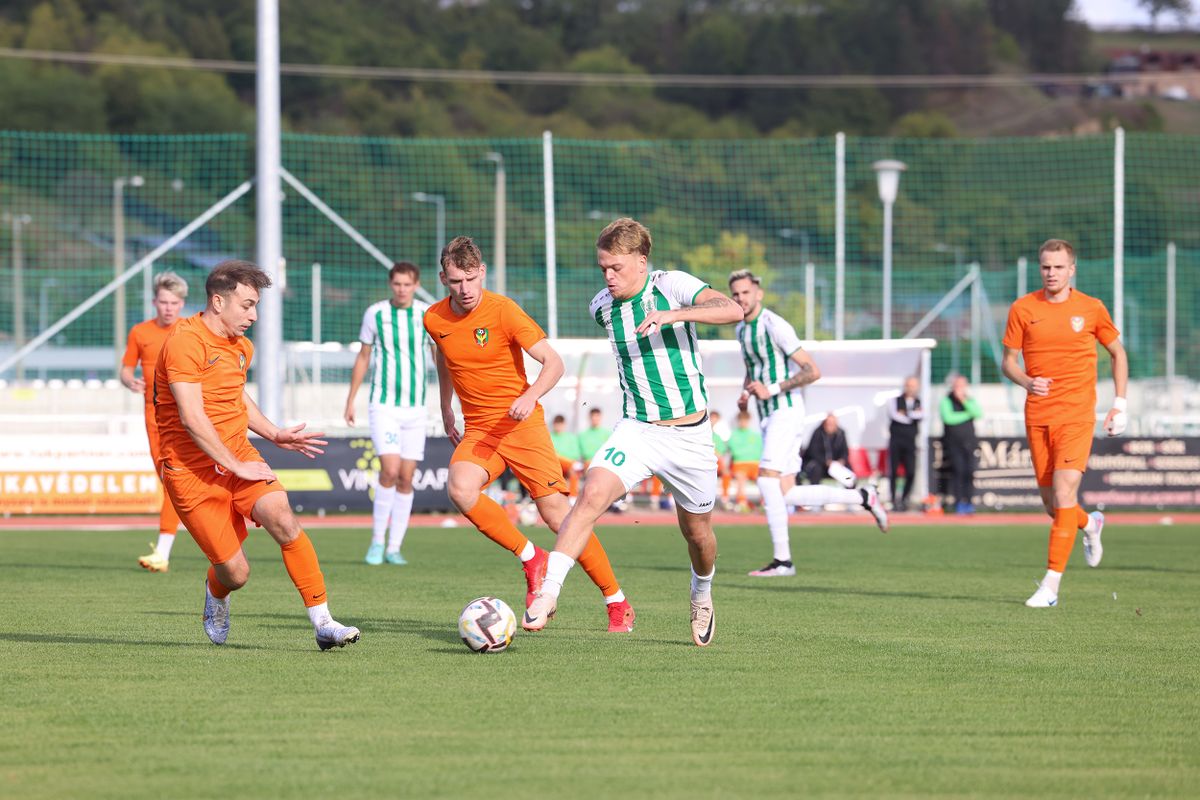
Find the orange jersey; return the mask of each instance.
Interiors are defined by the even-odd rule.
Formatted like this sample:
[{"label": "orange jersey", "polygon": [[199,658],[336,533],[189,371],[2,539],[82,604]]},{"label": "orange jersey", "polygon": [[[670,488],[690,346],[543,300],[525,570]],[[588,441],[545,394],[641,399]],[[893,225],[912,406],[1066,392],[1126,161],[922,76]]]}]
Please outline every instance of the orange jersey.
[{"label": "orange jersey", "polygon": [[153,401],[153,389],[155,369],[159,353],[164,343],[178,324],[179,320],[166,327],[160,326],[154,318],[140,323],[132,327],[128,335],[127,346],[122,362],[123,366],[134,367],[140,362],[145,386],[145,404],[150,405]]},{"label": "orange jersey", "polygon": [[212,332],[201,319],[201,313],[180,321],[160,353],[154,377],[154,400],[161,445],[161,457],[174,467],[204,468],[215,463],[195,442],[182,424],[176,400],[170,388],[171,383],[195,383],[201,386],[205,414],[212,423],[221,441],[236,454],[248,446],[248,414],[244,399],[246,378],[253,354],[253,346],[246,337],[222,337]]},{"label": "orange jersey", "polygon": [[1119,337],[1108,311],[1101,301],[1072,288],[1069,298],[1060,304],[1047,301],[1044,289],[1020,297],[1010,308],[1003,344],[1007,347],[1021,350],[1025,364],[1025,372],[1031,377],[1052,378],[1048,396],[1027,395],[1025,413],[1027,425],[1045,425],[1078,422],[1093,423],[1096,403],[1097,344],[1107,345]]},{"label": "orange jersey", "polygon": [[450,307],[450,299],[446,298],[430,307],[424,317],[424,326],[440,351],[448,367],[455,392],[460,398],[465,420],[470,424],[489,422],[505,416],[513,401],[530,387],[525,370],[523,352],[547,337],[544,331],[514,301],[486,290],[478,305],[465,316],[457,316]]}]

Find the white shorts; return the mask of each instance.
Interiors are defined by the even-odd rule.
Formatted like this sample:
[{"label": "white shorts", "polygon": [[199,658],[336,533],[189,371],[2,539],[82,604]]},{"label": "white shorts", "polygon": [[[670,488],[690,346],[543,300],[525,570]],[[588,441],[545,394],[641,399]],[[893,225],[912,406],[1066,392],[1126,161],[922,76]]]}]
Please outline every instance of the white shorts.
[{"label": "white shorts", "polygon": [[589,469],[601,467],[617,475],[627,491],[653,475],[660,478],[678,506],[691,513],[702,514],[713,510],[717,489],[717,460],[713,444],[711,425],[706,418],[702,423],[686,426],[662,426],[623,418],[592,459]]},{"label": "white shorts", "polygon": [[369,422],[376,455],[398,455],[404,460],[420,461],[424,458],[426,433],[428,422],[428,414],[425,407],[401,407],[372,404],[369,407]]},{"label": "white shorts", "polygon": [[777,471],[782,475],[793,475],[799,472],[801,464],[800,451],[802,447],[806,413],[802,405],[790,407],[782,407],[770,414],[762,424],[763,448],[759,463],[760,470],[764,469]]}]

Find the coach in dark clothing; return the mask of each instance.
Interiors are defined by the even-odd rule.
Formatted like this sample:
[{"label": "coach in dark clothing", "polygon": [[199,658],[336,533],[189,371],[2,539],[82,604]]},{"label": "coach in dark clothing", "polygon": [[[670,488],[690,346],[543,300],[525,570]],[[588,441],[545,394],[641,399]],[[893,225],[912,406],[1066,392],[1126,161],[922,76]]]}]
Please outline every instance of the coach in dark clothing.
[{"label": "coach in dark clothing", "polygon": [[977,439],[973,421],[982,418],[982,412],[978,401],[968,395],[968,380],[962,376],[955,376],[949,395],[941,401],[940,414],[944,426],[943,447],[944,458],[950,465],[951,491],[955,499],[955,512],[959,514],[969,514],[974,512],[973,499],[973,479],[976,463]]},{"label": "coach in dark clothing", "polygon": [[[905,382],[902,394],[890,403],[889,414],[891,419],[889,449],[889,468],[890,486],[893,508],[900,511],[906,510],[915,479],[916,444],[920,420],[925,417],[918,395],[920,386],[917,377],[910,377]],[[905,476],[903,494],[898,492],[898,471],[903,466]]]},{"label": "coach in dark clothing", "polygon": [[844,482],[844,476],[848,468],[849,452],[845,433],[839,426],[835,415],[829,414],[813,434],[803,454],[802,471],[810,484],[817,484],[827,477],[832,477],[840,482]]}]

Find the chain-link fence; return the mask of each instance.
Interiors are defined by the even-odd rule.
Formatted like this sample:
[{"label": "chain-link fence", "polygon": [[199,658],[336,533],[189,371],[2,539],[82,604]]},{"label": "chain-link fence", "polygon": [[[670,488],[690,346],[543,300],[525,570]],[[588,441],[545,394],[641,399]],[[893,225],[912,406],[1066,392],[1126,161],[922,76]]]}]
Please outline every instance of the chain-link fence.
[{"label": "chain-link fence", "polygon": [[[847,339],[882,336],[882,211],[873,163],[896,158],[905,164],[895,208],[891,335],[902,337],[977,263],[986,307],[973,333],[968,292],[951,302],[921,335],[937,337],[933,379],[970,366],[973,334],[984,341],[978,371],[984,380],[998,380],[991,344],[1018,289],[1039,287],[1035,250],[1046,237],[1068,238],[1078,247],[1078,288],[1113,304],[1118,149],[1114,135],[1038,140],[910,140],[846,138],[843,150],[834,139],[717,141],[431,140],[342,138],[286,135],[283,142],[286,285],[284,336],[289,341],[310,341],[319,317],[321,340],[354,342],[364,308],[385,294],[385,261],[407,259],[422,266],[424,287],[439,297],[435,258],[443,240],[464,233],[478,240],[495,282],[559,336],[600,336],[585,308],[601,284],[592,249],[599,229],[616,216],[633,215],[652,228],[655,266],[689,270],[722,287],[729,270],[748,267],[766,275],[770,303],[805,331],[810,310],[814,338],[833,338],[838,327],[837,267],[844,267],[842,327]],[[253,141],[245,136],[131,137],[3,133],[0,144],[0,364],[45,330],[254,174]],[[1200,292],[1200,137],[1131,134],[1124,136],[1124,335],[1135,377],[1200,376],[1200,347],[1190,335]],[[7,377],[113,377],[113,343],[149,312],[140,275],[124,287],[124,308],[109,295],[2,374]],[[192,283],[189,311],[201,305],[203,276],[225,256],[253,257],[254,209],[251,192],[148,267],[153,273],[172,268]],[[1174,282],[1168,280],[1168,248],[1174,244]],[[844,202],[839,204],[839,153],[844,177]],[[320,264],[320,291],[313,293],[314,264]]]}]

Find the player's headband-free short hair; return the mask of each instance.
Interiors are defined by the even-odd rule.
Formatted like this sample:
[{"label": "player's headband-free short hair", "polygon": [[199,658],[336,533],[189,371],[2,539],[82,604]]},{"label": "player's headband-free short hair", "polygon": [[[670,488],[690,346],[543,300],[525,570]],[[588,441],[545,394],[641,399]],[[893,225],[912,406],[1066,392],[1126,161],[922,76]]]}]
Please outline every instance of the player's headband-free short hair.
[{"label": "player's headband-free short hair", "polygon": [[1043,253],[1050,252],[1065,251],[1072,263],[1075,263],[1075,251],[1072,245],[1068,241],[1061,239],[1049,239],[1042,244],[1038,252],[1039,260]]},{"label": "player's headband-free short hair", "polygon": [[161,290],[165,290],[175,295],[181,299],[186,299],[188,292],[188,286],[185,280],[175,273],[168,271],[157,275],[154,280],[154,294],[156,295]]},{"label": "player's headband-free short hair", "polygon": [[389,271],[389,281],[399,274],[406,274],[411,276],[413,280],[419,282],[420,278],[420,269],[416,264],[406,261],[401,261],[393,264]]},{"label": "player's headband-free short hair", "polygon": [[260,292],[273,284],[269,275],[255,264],[242,260],[227,260],[217,265],[208,276],[205,286],[207,298],[217,295],[228,297],[234,293],[238,285],[246,285]]},{"label": "player's headband-free short hair", "polygon": [[741,269],[733,272],[729,275],[728,282],[731,288],[734,282],[744,279],[752,281],[757,286],[761,286],[761,278],[748,269]]},{"label": "player's headband-free short hair", "polygon": [[552,419],[552,423],[555,424],[565,423],[566,419],[564,415],[558,414]]},{"label": "player's headband-free short hair", "polygon": [[440,265],[443,271],[451,264],[469,274],[478,271],[483,264],[481,252],[478,247],[470,237],[460,236],[455,238],[445,245],[440,256]]},{"label": "player's headband-free short hair", "polygon": [[596,243],[597,249],[616,255],[623,255],[636,253],[648,257],[652,248],[652,240],[650,232],[646,227],[632,218],[624,217],[613,221],[606,226],[600,234]]}]

